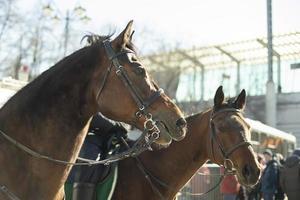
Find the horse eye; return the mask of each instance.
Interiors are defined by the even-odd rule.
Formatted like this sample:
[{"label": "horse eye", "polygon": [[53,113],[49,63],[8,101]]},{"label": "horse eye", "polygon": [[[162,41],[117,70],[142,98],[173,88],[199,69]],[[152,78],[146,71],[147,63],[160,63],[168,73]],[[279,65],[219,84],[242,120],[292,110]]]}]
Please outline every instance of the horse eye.
[{"label": "horse eye", "polygon": [[136,66],[135,72],[139,75],[143,75],[143,77],[146,73],[145,69],[143,67],[139,66],[137,68]]},{"label": "horse eye", "polygon": [[132,55],[131,60],[135,62],[139,60],[134,56],[133,57]]}]

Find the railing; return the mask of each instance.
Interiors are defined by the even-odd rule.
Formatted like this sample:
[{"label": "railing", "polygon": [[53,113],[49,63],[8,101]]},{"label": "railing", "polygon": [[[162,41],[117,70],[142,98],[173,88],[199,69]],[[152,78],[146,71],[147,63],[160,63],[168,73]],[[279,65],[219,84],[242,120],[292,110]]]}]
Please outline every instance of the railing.
[{"label": "railing", "polygon": [[193,177],[178,194],[177,197],[178,200],[221,200],[222,198],[220,191],[220,187],[219,186],[214,190],[208,193],[209,194],[201,195],[201,194],[206,192],[212,188],[217,185],[220,179],[220,169],[218,165],[212,164],[206,164],[198,170],[198,171]]}]

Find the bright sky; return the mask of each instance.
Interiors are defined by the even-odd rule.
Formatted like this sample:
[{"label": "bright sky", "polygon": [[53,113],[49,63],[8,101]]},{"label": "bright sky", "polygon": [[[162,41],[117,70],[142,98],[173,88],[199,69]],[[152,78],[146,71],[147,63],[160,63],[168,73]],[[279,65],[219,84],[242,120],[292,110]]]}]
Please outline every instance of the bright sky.
[{"label": "bright sky", "polygon": [[[90,31],[98,33],[104,30],[108,33],[108,27],[114,28],[118,31],[124,28],[128,21],[132,18],[135,22],[136,38],[137,42],[147,43],[151,43],[154,37],[173,43],[178,43],[183,46],[202,45],[213,44],[248,39],[256,37],[266,36],[266,0],[179,0],[128,0],[124,1],[120,0],[109,0],[105,1],[87,0],[85,1],[71,0],[50,1],[44,0],[45,4],[52,2],[63,11],[70,9],[79,4],[87,9],[87,15],[93,19],[88,24],[82,32]],[[286,32],[300,30],[300,25],[299,21],[300,17],[300,0],[273,0],[273,34]],[[34,4],[34,0],[19,0],[24,10],[30,9]],[[140,33],[149,33],[142,38],[138,38]]]}]

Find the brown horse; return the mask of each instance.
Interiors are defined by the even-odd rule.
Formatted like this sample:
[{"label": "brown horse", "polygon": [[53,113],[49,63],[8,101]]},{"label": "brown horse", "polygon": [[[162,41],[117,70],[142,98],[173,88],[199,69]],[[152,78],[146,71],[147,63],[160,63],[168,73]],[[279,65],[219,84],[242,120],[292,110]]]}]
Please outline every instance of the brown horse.
[{"label": "brown horse", "polygon": [[[244,89],[233,103],[224,102],[224,96],[221,86],[217,91],[214,100],[214,107],[205,112],[196,114],[186,118],[188,125],[188,132],[186,138],[180,142],[173,143],[166,149],[162,149],[161,151],[145,152],[138,157],[146,170],[151,175],[150,178],[154,186],[162,194],[163,198],[153,189],[139,168],[135,159],[132,158],[124,160],[119,163],[119,176],[115,191],[112,199],[116,200],[142,200],[173,199],[178,192],[208,159],[220,165],[224,163],[224,156],[232,161],[237,171],[237,175],[240,183],[248,186],[256,184],[260,175],[260,169],[256,158],[252,148],[247,141],[250,135],[250,129],[240,112],[244,108],[245,102],[245,93]],[[214,133],[216,137],[212,136]]]},{"label": "brown horse", "polygon": [[51,161],[34,157],[12,143],[18,142],[34,151],[52,158],[71,162],[75,162],[84,139],[92,116],[97,112],[101,112],[109,118],[131,124],[142,129],[147,119],[152,118],[161,129],[160,138],[155,142],[169,145],[171,139],[180,140],[185,136],[186,123],[181,112],[175,104],[155,85],[142,64],[138,59],[131,43],[132,31],[132,20],[120,35],[110,42],[109,37],[88,36],[89,45],[73,53],[56,64],[22,89],[5,104],[0,111],[0,163],[1,167],[0,174],[0,199],[13,199],[8,197],[11,194],[23,200],[61,200],[63,196],[63,187],[71,166],[55,163]]}]

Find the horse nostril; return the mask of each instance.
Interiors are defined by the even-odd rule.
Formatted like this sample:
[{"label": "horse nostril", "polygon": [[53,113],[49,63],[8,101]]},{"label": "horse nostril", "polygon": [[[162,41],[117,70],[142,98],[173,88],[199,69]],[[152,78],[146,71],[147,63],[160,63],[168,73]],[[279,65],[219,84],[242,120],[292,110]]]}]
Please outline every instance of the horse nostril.
[{"label": "horse nostril", "polygon": [[252,170],[251,166],[247,165],[243,168],[242,174],[243,172],[244,177],[249,177],[251,174],[251,170]]},{"label": "horse nostril", "polygon": [[176,121],[176,126],[180,128],[185,128],[187,124],[186,120],[183,118],[181,118]]}]

